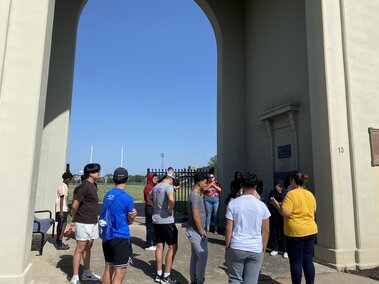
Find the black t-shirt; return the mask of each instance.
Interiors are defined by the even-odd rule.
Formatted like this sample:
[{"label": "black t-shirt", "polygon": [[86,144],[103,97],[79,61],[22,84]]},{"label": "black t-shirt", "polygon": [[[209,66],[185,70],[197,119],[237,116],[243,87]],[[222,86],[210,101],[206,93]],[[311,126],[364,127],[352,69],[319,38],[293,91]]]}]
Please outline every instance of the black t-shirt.
[{"label": "black t-shirt", "polygon": [[277,202],[281,203],[283,201],[284,197],[283,191],[282,193],[280,193],[275,189],[269,193],[268,201],[268,208],[270,212],[272,215],[281,216],[281,215],[277,209],[270,203],[270,198],[273,197],[275,198]]},{"label": "black t-shirt", "polygon": [[79,207],[75,217],[75,222],[87,224],[96,224],[98,219],[98,199],[97,188],[96,184],[94,184],[86,180],[84,180],[81,186],[77,192],[74,199],[79,201]]}]

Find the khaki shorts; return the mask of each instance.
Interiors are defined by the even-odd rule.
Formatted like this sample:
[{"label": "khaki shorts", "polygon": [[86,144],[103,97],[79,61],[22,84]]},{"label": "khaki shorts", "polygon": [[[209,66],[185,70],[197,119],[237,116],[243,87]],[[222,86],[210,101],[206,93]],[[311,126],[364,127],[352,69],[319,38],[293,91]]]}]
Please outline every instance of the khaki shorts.
[{"label": "khaki shorts", "polygon": [[99,235],[98,224],[89,224],[79,223],[75,222],[75,236],[76,240],[82,241],[93,240],[99,238]]}]

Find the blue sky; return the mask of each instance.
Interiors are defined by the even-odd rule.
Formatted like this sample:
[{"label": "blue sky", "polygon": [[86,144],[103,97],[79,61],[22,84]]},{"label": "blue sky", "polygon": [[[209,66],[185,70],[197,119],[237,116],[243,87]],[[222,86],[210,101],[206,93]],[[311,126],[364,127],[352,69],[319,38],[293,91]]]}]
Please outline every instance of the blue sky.
[{"label": "blue sky", "polygon": [[172,166],[176,168],[184,168],[190,165],[204,166],[216,152],[216,95],[217,53],[214,32],[206,16],[193,0],[113,0],[112,2],[101,0],[91,0],[86,4],[80,19],[78,31],[68,156],[72,172],[80,171],[90,158],[90,148],[93,144],[93,161],[102,164],[102,174],[113,172],[114,168],[120,166],[121,146],[124,146],[124,165],[131,174],[146,174],[146,168],[161,168],[160,153],[165,153],[164,167]]}]

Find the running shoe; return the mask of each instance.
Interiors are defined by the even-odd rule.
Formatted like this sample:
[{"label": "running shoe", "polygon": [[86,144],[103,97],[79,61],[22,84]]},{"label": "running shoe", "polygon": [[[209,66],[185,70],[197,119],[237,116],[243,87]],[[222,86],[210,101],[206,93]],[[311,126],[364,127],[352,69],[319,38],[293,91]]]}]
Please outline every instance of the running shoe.
[{"label": "running shoe", "polygon": [[88,275],[83,274],[82,276],[82,280],[93,281],[99,281],[101,278],[101,276],[99,276],[91,272],[91,273],[92,274]]},{"label": "running shoe", "polygon": [[270,256],[277,256],[278,255],[278,251],[273,250],[272,252],[271,250]]},{"label": "running shoe", "polygon": [[68,250],[70,248],[67,244],[63,243],[59,244],[61,245],[57,245],[56,249],[59,250]]},{"label": "running shoe", "polygon": [[179,282],[173,278],[171,274],[166,277],[162,277],[160,284],[161,283],[175,284],[179,284]]},{"label": "running shoe", "polygon": [[155,275],[154,282],[159,283],[161,283],[162,276],[156,273]]},{"label": "running shoe", "polygon": [[145,250],[148,251],[155,251],[156,250],[156,246],[152,245],[153,246],[146,247]]}]

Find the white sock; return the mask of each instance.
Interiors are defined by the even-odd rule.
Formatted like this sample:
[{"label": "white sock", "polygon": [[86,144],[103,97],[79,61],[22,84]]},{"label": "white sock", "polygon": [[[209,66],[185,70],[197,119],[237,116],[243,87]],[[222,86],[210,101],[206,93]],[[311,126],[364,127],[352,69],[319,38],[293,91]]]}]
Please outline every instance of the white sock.
[{"label": "white sock", "polygon": [[165,278],[169,276],[171,274],[166,272],[165,272],[163,276]]},{"label": "white sock", "polygon": [[164,271],[161,270],[157,271],[157,275],[161,276],[163,272]]},{"label": "white sock", "polygon": [[79,275],[73,275],[72,279],[70,280],[79,280]]}]

